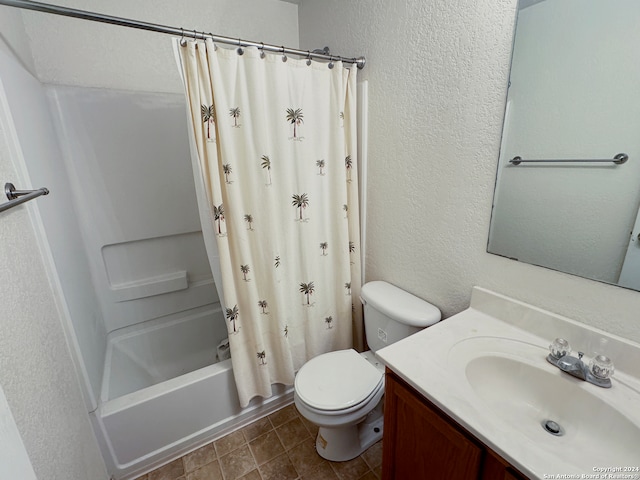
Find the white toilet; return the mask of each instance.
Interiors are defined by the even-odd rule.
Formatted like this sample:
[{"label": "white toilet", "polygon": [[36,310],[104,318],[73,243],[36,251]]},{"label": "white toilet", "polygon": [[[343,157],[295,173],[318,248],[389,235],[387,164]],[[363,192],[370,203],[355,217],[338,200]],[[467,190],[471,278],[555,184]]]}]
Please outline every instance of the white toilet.
[{"label": "white toilet", "polygon": [[374,281],[363,285],[361,292],[361,300],[364,306],[366,339],[371,350],[360,354],[352,349],[331,352],[317,356],[303,365],[296,376],[294,386],[294,398],[296,407],[305,418],[320,427],[316,442],[316,448],[320,456],[331,461],[345,461],[357,457],[382,437],[383,421],[384,366],[374,358],[376,351],[439,321],[442,314],[436,307],[388,283],[381,281]]}]

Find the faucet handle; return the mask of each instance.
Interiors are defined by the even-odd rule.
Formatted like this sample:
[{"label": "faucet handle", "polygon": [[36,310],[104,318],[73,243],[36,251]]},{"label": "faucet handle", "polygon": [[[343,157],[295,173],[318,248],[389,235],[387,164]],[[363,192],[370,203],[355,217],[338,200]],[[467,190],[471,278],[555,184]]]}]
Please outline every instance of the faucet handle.
[{"label": "faucet handle", "polygon": [[551,354],[554,358],[559,359],[571,353],[571,348],[568,341],[562,338],[556,338],[552,344],[549,347]]},{"label": "faucet handle", "polygon": [[614,371],[614,365],[610,358],[604,355],[598,355],[592,359],[589,366],[591,373],[596,377],[600,379],[608,379],[613,375]]},{"label": "faucet handle", "polygon": [[581,360],[584,355],[584,353],[582,352],[578,352],[578,359],[580,359]]}]

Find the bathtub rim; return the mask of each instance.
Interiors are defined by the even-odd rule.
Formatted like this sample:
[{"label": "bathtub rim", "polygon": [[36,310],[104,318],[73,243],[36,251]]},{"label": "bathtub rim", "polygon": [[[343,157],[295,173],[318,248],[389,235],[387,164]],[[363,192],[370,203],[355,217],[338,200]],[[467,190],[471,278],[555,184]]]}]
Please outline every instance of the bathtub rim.
[{"label": "bathtub rim", "polygon": [[292,403],[294,390],[292,385],[274,384],[273,388],[279,390],[269,397],[255,397],[247,408],[240,408],[240,413],[206,426],[195,432],[129,462],[123,463],[118,462],[116,453],[103,420],[110,415],[118,413],[136,405],[150,401],[159,396],[181,388],[187,388],[191,384],[206,380],[220,374],[226,374],[233,371],[230,359],[200,369],[120,397],[99,406],[90,416],[95,429],[100,432],[98,440],[104,455],[114,479],[123,480],[133,480],[170,462],[240,429]]},{"label": "bathtub rim", "polygon": [[[111,468],[109,470],[113,480],[134,480],[224,437],[276,412],[281,409],[294,404],[294,396],[293,387],[287,387],[286,392],[263,399],[265,404],[247,407],[248,411],[244,411],[239,415],[231,419],[226,419],[230,424],[213,433],[207,433],[223,423],[221,421],[189,436],[189,441],[181,440],[184,445],[167,454],[167,450],[181,442],[176,442],[159,450],[153,452],[127,464],[119,464],[114,461],[115,457],[114,453],[110,451],[110,457],[107,461]],[[103,429],[101,419],[94,411],[93,422],[97,422],[99,429]],[[108,450],[112,449],[108,438],[103,438],[104,442]],[[143,467],[135,467],[134,465],[148,459],[147,464]]]},{"label": "bathtub rim", "polygon": [[[168,463],[246,426],[251,423],[293,403],[293,385],[273,384],[273,395],[265,398],[257,397],[244,409],[239,406],[237,413],[205,426],[194,432],[132,460],[124,462],[119,461],[106,424],[110,415],[115,415],[181,389],[186,389],[195,384],[212,380],[219,375],[233,375],[232,359],[220,361],[110,400],[101,401],[96,409],[90,415],[105,460],[114,479],[123,480],[133,480]],[[204,316],[223,313],[218,302],[190,310],[173,314],[115,331],[109,334],[108,360],[110,365],[114,344],[119,340],[180,324]],[[226,334],[226,323],[222,317],[224,324]]]},{"label": "bathtub rim", "polygon": [[201,368],[144,388],[104,402],[100,404],[98,408],[101,417],[110,415],[121,411],[132,406],[140,404],[156,398],[161,395],[192,384],[204,379],[229,370],[233,370],[230,358]]}]

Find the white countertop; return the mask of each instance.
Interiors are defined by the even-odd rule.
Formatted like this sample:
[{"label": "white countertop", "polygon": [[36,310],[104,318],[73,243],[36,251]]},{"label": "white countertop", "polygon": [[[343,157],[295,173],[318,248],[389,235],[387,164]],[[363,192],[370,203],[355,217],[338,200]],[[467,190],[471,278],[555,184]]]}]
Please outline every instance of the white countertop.
[{"label": "white countertop", "polygon": [[[640,345],[484,289],[474,287],[470,308],[431,327],[378,351],[377,355],[390,369],[524,474],[532,478],[556,478],[560,475],[601,475],[606,468],[640,467]],[[547,362],[548,345],[557,337],[569,339],[574,351],[583,351],[587,362],[593,355],[604,353],[613,360],[616,367],[612,389],[601,388],[570,376]],[[500,405],[501,398],[488,402],[467,379],[469,361],[479,357],[495,357],[524,363],[526,368],[514,379],[508,378],[505,387],[505,406]],[[566,407],[570,414],[563,418],[569,425],[565,437],[555,437],[545,431],[536,419],[545,415],[545,395],[557,406]],[[517,402],[528,405],[515,405],[508,388],[518,388],[518,382],[524,382],[524,390],[534,389],[530,406],[525,393]],[[572,392],[560,400],[546,383],[561,387],[562,392]],[[615,420],[598,423],[597,415],[605,411]],[[630,479],[640,471],[614,472],[610,470],[606,474],[628,474]],[[557,416],[558,408],[550,410]],[[490,371],[487,378],[493,380]]]}]

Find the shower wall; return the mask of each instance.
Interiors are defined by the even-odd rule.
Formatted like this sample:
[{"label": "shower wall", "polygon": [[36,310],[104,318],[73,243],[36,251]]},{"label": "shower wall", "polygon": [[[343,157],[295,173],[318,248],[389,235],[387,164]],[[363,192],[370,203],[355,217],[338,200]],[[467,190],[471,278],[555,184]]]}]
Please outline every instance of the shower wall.
[{"label": "shower wall", "polygon": [[94,284],[101,307],[107,332],[219,301],[201,234],[188,142],[186,113],[183,95],[117,91],[76,87],[48,86],[47,90],[71,183],[71,191],[81,230]]},{"label": "shower wall", "polygon": [[[156,187],[162,194],[147,195],[143,187],[126,183],[134,176],[124,176],[113,206],[104,196],[102,173],[113,175],[115,171],[101,165],[83,165],[80,159],[61,161],[62,153],[54,134],[52,114],[62,105],[92,109],[88,128],[98,128],[100,117],[108,114],[98,100],[93,104],[77,98],[57,85],[75,85],[79,87],[102,87],[132,92],[173,92],[174,112],[186,117],[174,101],[184,93],[168,37],[148,32],[28,11],[2,6],[2,38],[11,42],[8,48],[20,57],[16,82],[34,90],[25,96],[23,109],[21,96],[10,96],[17,115],[24,119],[21,125],[27,142],[23,148],[32,151],[42,144],[47,155],[30,156],[28,168],[34,185],[48,186],[52,192],[47,203],[40,202],[44,213],[42,233],[50,246],[51,255],[59,278],[52,279],[65,294],[62,307],[70,349],[82,380],[88,410],[94,409],[100,396],[107,332],[128,324],[127,314],[136,322],[165,314],[174,297],[178,297],[176,309],[186,305],[182,293],[174,294],[170,290],[206,280],[207,273],[199,268],[209,262],[196,260],[189,264],[190,275],[186,278],[173,257],[162,258],[175,267],[168,271],[155,268],[156,260],[170,243],[191,251],[199,249],[197,236],[188,224],[194,216],[178,214],[177,235],[166,227],[173,207],[167,199],[181,197],[181,191],[172,191],[168,181]],[[169,25],[176,25],[294,47],[298,46],[297,4],[278,0],[195,0],[187,6],[178,0],[102,1],[96,0],[50,0],[50,3]],[[132,222],[136,235],[104,234],[114,223],[107,216],[137,208],[152,197],[159,206],[169,209]],[[119,152],[115,161],[127,171],[135,170],[135,159]],[[177,167],[173,165],[145,165],[145,174],[152,179],[165,168]],[[88,210],[97,206],[105,209],[95,226],[90,226]],[[160,116],[137,129],[153,129],[152,124],[165,125],[167,120]],[[165,300],[157,302],[146,295],[164,292]],[[84,128],[80,113],[73,112],[76,127]],[[163,227],[147,232],[148,223],[163,222]],[[89,255],[83,244],[88,240],[91,244],[95,256]],[[134,274],[140,259],[147,269]],[[204,302],[203,295],[194,295],[196,305]],[[86,148],[86,137],[76,137],[82,147]],[[50,85],[47,103],[43,85]],[[106,294],[94,294],[94,284]],[[187,156],[184,172],[190,172],[189,160]],[[60,118],[55,118],[56,128],[61,129]],[[22,80],[28,70],[34,76]],[[69,145],[63,151],[68,158]],[[186,142],[184,152],[189,152]]]}]

